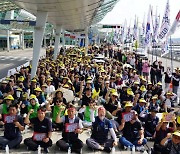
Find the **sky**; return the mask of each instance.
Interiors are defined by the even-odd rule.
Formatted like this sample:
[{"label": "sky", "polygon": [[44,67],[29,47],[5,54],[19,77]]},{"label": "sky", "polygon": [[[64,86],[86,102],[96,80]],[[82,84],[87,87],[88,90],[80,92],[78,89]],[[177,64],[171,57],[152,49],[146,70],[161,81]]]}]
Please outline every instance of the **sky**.
[{"label": "sky", "polygon": [[[159,16],[160,14],[160,26],[161,24],[163,15],[164,15],[166,3],[167,3],[167,0],[119,0],[111,12],[108,13],[100,23],[103,24],[124,24],[124,20],[126,19],[127,20],[127,24],[128,26],[131,22],[131,27],[133,27],[135,16],[138,17],[139,25],[140,27],[145,15],[145,24],[147,20],[148,9],[149,11],[149,6],[150,4],[153,8],[153,13],[155,16],[156,10],[157,7],[157,12]],[[170,10],[170,23],[172,24],[180,8],[180,0],[169,0]],[[180,38],[180,28],[171,36],[174,38]]]}]

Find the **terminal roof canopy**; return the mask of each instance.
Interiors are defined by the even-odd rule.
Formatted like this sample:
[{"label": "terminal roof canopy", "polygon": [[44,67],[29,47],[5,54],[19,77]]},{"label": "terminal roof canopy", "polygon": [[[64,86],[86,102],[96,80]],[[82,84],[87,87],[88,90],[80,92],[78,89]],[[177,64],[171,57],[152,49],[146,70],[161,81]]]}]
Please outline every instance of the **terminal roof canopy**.
[{"label": "terminal roof canopy", "polygon": [[47,11],[48,13],[48,22],[49,22],[55,25],[59,25],[63,26],[66,30],[71,31],[77,32],[79,31],[83,31],[86,27],[96,23],[103,19],[103,18],[107,13],[107,12],[111,11],[113,7],[116,3],[119,0],[15,0],[11,2],[13,2],[16,4],[20,7],[35,15],[36,15],[37,11]]}]

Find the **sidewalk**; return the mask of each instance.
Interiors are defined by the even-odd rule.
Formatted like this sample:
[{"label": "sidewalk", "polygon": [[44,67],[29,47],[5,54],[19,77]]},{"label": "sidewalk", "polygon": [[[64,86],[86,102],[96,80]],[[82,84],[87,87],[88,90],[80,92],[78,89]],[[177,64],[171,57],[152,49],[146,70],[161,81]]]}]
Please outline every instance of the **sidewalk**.
[{"label": "sidewalk", "polygon": [[[165,72],[166,70],[166,68],[169,67],[171,68],[171,59],[169,59],[165,57],[163,57],[157,56],[157,60],[160,61],[162,61],[162,64],[165,68]],[[177,67],[180,67],[180,61],[174,60],[172,61],[173,67],[173,69]],[[151,63],[152,61],[152,54],[148,54],[148,58],[150,61]],[[154,54],[153,59],[154,62],[156,60],[156,56]]]}]

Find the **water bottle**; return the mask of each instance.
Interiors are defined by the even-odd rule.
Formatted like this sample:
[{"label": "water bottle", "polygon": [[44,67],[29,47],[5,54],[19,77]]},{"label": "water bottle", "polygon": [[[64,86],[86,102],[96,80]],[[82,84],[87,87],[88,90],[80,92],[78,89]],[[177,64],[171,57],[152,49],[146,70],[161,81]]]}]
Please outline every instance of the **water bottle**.
[{"label": "water bottle", "polygon": [[132,154],[135,154],[135,146],[133,144],[132,150]]},{"label": "water bottle", "polygon": [[128,146],[127,149],[127,151],[131,151],[130,146]]},{"label": "water bottle", "polygon": [[38,145],[38,154],[41,154],[41,147],[42,146]]},{"label": "water bottle", "polygon": [[28,126],[26,125],[25,124],[24,133],[25,134],[26,134],[28,130]]},{"label": "water bottle", "polygon": [[115,147],[112,147],[111,154],[115,154]]},{"label": "water bottle", "polygon": [[9,154],[9,146],[7,144],[5,148],[6,154]]},{"label": "water bottle", "polygon": [[71,154],[71,147],[69,147],[68,150],[68,154]]}]

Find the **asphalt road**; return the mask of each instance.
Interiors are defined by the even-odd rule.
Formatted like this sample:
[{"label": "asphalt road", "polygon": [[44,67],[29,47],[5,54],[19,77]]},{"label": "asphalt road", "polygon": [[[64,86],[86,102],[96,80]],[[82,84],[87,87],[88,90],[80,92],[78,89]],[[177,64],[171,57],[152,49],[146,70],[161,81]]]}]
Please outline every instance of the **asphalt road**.
[{"label": "asphalt road", "polygon": [[24,64],[25,63],[30,60],[29,58],[25,57],[14,57],[0,56],[0,79],[6,77],[7,74],[9,69],[15,68],[19,66]]},{"label": "asphalt road", "polygon": [[[16,68],[21,65],[22,65],[31,60],[32,60],[32,55],[33,51],[31,47],[30,49],[20,50],[12,50],[9,52],[6,51],[0,52],[0,79],[1,79],[7,76],[8,70],[11,69]],[[41,50],[40,57],[44,55],[45,55],[45,49],[42,48]]]}]

